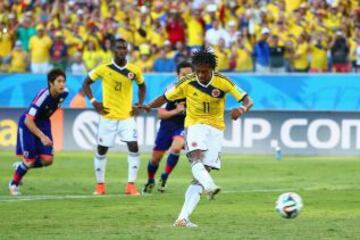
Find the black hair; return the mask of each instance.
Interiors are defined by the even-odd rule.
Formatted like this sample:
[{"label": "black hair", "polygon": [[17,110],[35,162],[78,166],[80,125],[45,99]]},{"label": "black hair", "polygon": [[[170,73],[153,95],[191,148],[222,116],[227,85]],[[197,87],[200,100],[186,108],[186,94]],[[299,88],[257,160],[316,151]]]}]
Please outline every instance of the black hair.
[{"label": "black hair", "polygon": [[191,61],[194,66],[201,64],[205,64],[212,68],[214,71],[217,65],[217,58],[213,51],[210,49],[209,48],[205,48],[194,52],[191,58]]},{"label": "black hair", "polygon": [[55,79],[59,76],[63,76],[66,81],[66,76],[64,71],[62,69],[58,68],[55,68],[51,70],[47,75],[48,82],[48,86],[50,87],[50,83],[54,83]]},{"label": "black hair", "polygon": [[179,74],[181,69],[184,68],[188,68],[188,67],[192,69],[193,69],[193,66],[190,62],[184,61],[180,63],[179,63],[176,68],[177,75],[178,74]]},{"label": "black hair", "polygon": [[116,38],[114,42],[114,44],[119,42],[123,42],[127,44],[127,41],[125,39],[121,38]]}]

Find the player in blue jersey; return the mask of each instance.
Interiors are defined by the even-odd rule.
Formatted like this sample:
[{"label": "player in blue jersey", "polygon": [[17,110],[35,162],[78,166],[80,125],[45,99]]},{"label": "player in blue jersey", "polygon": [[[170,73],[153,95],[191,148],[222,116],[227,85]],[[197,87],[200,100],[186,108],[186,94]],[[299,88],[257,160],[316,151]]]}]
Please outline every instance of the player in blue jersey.
[{"label": "player in blue jersey", "polygon": [[16,154],[21,155],[23,159],[17,166],[12,181],[9,182],[9,188],[10,194],[16,196],[21,195],[19,187],[20,182],[23,177],[30,168],[39,168],[51,165],[53,161],[53,142],[52,138],[50,117],[61,105],[68,95],[68,91],[65,87],[66,75],[61,69],[52,69],[47,76],[48,87],[42,89],[37,93],[30,106],[21,116],[19,120],[18,127]]},{"label": "player in blue jersey", "polygon": [[[181,99],[174,102],[170,102],[166,103],[165,107],[159,109],[158,115],[161,120],[159,130],[155,141],[155,145],[152,153],[152,157],[149,161],[147,169],[148,171],[148,180],[143,189],[143,193],[151,193],[155,185],[155,181],[154,178],[160,162],[166,151],[170,148],[169,154],[167,160],[164,171],[161,175],[160,181],[160,185],[158,189],[160,192],[164,192],[166,187],[166,183],[169,175],[177,164],[180,152],[184,146],[184,130],[185,108],[185,99]],[[192,65],[187,62],[182,62],[177,67],[177,73],[178,79],[192,72]],[[168,88],[174,87],[175,83],[172,83]]]}]

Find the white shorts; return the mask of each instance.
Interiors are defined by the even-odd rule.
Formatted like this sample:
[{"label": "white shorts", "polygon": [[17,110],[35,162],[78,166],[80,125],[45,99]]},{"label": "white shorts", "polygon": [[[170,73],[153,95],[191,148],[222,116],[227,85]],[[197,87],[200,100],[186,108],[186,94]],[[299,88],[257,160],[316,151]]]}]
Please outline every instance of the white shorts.
[{"label": "white shorts", "polygon": [[103,118],[105,117],[100,116],[99,124],[98,129],[97,144],[102,146],[109,147],[114,147],[115,143],[116,136],[119,135],[121,141],[128,142],[137,141],[137,132],[136,123],[134,118],[130,118],[123,120],[114,120]]},{"label": "white shorts", "polygon": [[204,150],[204,155],[203,164],[218,169],[220,169],[221,165],[220,157],[222,145],[223,137],[223,131],[208,125],[204,124],[194,124],[196,125],[189,126],[186,131],[186,149],[188,153],[195,150]]}]

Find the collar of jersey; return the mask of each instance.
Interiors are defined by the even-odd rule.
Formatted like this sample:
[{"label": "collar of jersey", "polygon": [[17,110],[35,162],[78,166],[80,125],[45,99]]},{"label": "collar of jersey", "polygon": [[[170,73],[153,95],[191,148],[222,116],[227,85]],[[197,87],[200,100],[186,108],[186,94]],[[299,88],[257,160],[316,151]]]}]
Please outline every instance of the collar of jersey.
[{"label": "collar of jersey", "polygon": [[200,82],[197,76],[196,75],[196,79],[199,85],[205,88],[206,88],[211,84],[213,80],[214,75],[213,73],[211,79],[208,83],[208,84],[205,85]]},{"label": "collar of jersey", "polygon": [[113,58],[112,63],[116,68],[117,68],[121,70],[124,70],[127,66],[127,62],[124,67],[121,67],[116,64]]}]

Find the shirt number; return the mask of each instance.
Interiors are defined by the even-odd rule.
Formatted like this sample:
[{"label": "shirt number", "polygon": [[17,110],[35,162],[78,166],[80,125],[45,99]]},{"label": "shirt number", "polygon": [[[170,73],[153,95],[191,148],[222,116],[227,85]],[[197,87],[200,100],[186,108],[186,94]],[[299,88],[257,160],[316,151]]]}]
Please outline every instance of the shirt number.
[{"label": "shirt number", "polygon": [[204,113],[209,113],[210,111],[210,102],[203,102],[203,109]]}]

